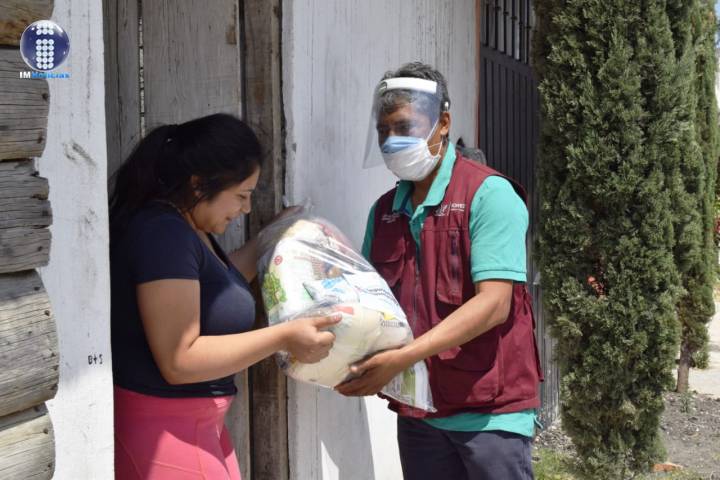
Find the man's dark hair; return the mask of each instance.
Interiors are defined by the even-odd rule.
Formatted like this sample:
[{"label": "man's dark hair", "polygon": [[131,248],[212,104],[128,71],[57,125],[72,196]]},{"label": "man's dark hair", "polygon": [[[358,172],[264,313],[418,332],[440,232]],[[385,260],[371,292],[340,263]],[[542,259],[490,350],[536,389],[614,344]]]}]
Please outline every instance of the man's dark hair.
[{"label": "man's dark hair", "polygon": [[414,99],[416,103],[418,98],[422,98],[428,100],[419,102],[419,108],[431,117],[435,115],[449,110],[450,102],[446,81],[443,75],[437,70],[431,66],[420,62],[412,62],[403,65],[398,69],[394,71],[387,71],[383,76],[382,80],[399,77],[407,77],[425,79],[437,82],[437,95],[422,94],[418,97],[417,92],[412,92],[408,90],[390,90],[383,94],[380,101],[379,110],[386,113],[390,113],[402,105],[408,103]]}]

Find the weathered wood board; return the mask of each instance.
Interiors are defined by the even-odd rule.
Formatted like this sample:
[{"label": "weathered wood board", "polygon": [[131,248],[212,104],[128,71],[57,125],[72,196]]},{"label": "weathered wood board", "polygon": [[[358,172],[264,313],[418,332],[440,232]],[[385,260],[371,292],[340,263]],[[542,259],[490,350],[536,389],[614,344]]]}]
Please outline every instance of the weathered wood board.
[{"label": "weathered wood board", "polygon": [[138,0],[104,0],[103,7],[105,53],[105,94],[108,154],[108,177],[112,176],[132,150],[141,137],[140,96],[140,72]]},{"label": "weathered wood board", "polygon": [[54,459],[55,455],[54,436],[50,418],[44,405],[40,405],[24,411],[0,418],[0,478],[5,479],[41,480],[53,478],[55,463]]},{"label": "weathered wood board", "polygon": [[38,274],[32,270],[20,273],[0,275],[0,366],[0,416],[27,409],[54,397],[58,382],[58,348],[56,331],[49,300]]},{"label": "weathered wood board", "polygon": [[[283,149],[284,144],[280,56],[281,2],[277,0],[245,0],[244,5],[244,36],[242,40],[245,51],[244,80],[245,88],[245,119],[254,128],[264,148],[263,167],[259,184],[263,187],[257,190],[254,199],[254,209],[249,218],[250,235],[256,235],[282,207],[285,179],[285,161]],[[251,367],[252,395],[252,454],[253,480],[283,480],[290,478],[288,440],[287,378],[278,367],[274,358],[269,358]],[[259,319],[262,327],[268,323],[264,317]]]},{"label": "weathered wood board", "polygon": [[49,188],[47,179],[39,177],[31,161],[21,161],[17,162],[0,162],[0,230],[15,227],[48,227],[52,222],[52,215],[48,198]]},{"label": "weathered wood board", "polygon": [[51,235],[49,229],[42,229],[18,227],[4,230],[0,230],[0,273],[5,273],[21,271],[40,267],[48,264],[49,258]]},{"label": "weathered wood board", "polygon": [[178,123],[212,113],[224,112],[239,115],[241,110],[241,76],[237,0],[188,0],[181,2],[166,0],[153,0],[142,3],[143,27],[143,68],[145,119],[148,130],[162,124]]},{"label": "weathered wood board", "polygon": [[43,79],[26,79],[20,78],[20,72],[28,71],[29,67],[23,62],[18,49],[0,49],[0,161],[10,159],[17,159],[40,156],[44,151],[49,107],[49,93],[47,81]]},{"label": "weathered wood board", "polygon": [[51,234],[47,228],[52,222],[52,213],[48,198],[48,180],[38,176],[31,160],[0,162],[0,273],[15,272],[45,266],[49,260]]},{"label": "weathered wood board", "polygon": [[26,27],[37,20],[44,20],[49,19],[52,13],[54,4],[53,0],[4,0],[0,5],[0,45],[15,46],[19,45],[21,36]]}]

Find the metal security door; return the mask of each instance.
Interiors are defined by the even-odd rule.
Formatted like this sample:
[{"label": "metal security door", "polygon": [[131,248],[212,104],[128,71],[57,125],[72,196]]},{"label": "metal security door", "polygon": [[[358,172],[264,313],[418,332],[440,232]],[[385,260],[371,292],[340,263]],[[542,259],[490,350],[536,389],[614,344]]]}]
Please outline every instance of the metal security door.
[{"label": "metal security door", "polygon": [[553,343],[546,330],[541,303],[542,292],[538,283],[539,278],[532,257],[535,236],[538,229],[537,184],[535,175],[539,126],[539,117],[537,84],[530,61],[530,55],[534,25],[533,0],[480,0],[478,6],[480,37],[478,145],[484,151],[489,166],[521,183],[528,193],[530,217],[530,223],[527,248],[528,254],[528,274],[529,288],[532,294],[537,325],[536,334],[546,381],[541,385],[542,407],[541,418],[548,423],[556,416],[558,401],[558,371],[552,360]]}]

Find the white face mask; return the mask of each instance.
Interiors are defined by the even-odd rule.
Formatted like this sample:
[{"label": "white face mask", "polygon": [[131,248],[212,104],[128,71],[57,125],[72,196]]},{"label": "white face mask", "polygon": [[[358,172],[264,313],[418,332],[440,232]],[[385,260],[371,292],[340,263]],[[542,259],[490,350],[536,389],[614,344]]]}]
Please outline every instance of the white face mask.
[{"label": "white face mask", "polygon": [[[381,149],[383,158],[387,168],[393,172],[400,180],[417,181],[425,179],[434,169],[440,160],[440,155],[441,147],[438,147],[438,153],[432,156],[426,139],[414,137],[394,137],[392,136],[387,138]],[[442,145],[442,140],[440,143],[432,146]]]}]

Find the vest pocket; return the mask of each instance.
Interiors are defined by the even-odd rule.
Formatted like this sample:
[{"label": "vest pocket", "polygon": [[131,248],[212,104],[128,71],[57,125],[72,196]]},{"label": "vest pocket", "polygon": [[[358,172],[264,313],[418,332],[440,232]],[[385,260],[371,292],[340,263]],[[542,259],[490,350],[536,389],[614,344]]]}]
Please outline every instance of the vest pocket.
[{"label": "vest pocket", "polygon": [[[465,262],[461,253],[461,232],[458,230],[449,230],[445,232],[437,232],[438,240],[438,251],[436,278],[436,293],[437,299],[441,302],[454,306],[451,311],[463,304],[462,300],[463,283],[465,271]],[[443,318],[448,315],[442,315],[441,318]]]},{"label": "vest pocket", "polygon": [[391,288],[395,286],[402,276],[404,268],[405,245],[403,236],[396,237],[376,237],[373,242],[370,254],[370,258],[372,265],[388,284]]},{"label": "vest pocket", "polygon": [[433,361],[433,379],[436,386],[436,390],[445,402],[451,405],[475,405],[489,403],[502,392],[502,357],[499,330],[495,328],[465,344],[439,353]]}]

